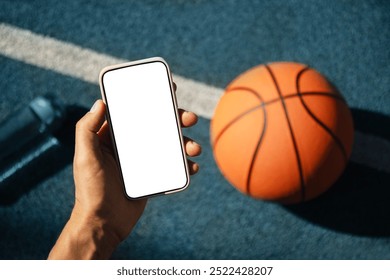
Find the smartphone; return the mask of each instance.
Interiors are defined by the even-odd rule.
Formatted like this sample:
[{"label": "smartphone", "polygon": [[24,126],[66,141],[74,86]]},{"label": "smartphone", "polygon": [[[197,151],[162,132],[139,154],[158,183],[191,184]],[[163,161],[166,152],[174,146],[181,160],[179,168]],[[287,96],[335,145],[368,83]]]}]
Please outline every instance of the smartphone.
[{"label": "smartphone", "polygon": [[156,195],[172,193],[183,190],[189,185],[190,180],[179,116],[177,107],[177,103],[170,70],[164,59],[156,57],[107,67],[102,70],[99,78],[102,97],[106,105],[107,119],[111,132],[112,140],[124,187],[125,193],[129,199],[137,199]]}]

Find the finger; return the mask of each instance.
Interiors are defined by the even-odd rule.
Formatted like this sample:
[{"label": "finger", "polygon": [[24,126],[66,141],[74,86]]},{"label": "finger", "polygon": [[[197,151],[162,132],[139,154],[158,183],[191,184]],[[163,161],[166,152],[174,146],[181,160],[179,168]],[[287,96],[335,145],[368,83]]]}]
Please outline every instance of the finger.
[{"label": "finger", "polygon": [[177,87],[177,86],[175,82],[173,82],[173,88],[176,93]]},{"label": "finger", "polygon": [[200,155],[202,150],[200,145],[194,141],[190,138],[184,136],[184,143],[186,154],[191,157],[197,156]]},{"label": "finger", "polygon": [[190,175],[194,175],[194,174],[198,173],[199,169],[199,164],[190,160],[187,160],[188,164],[189,170]]},{"label": "finger", "polygon": [[196,124],[198,120],[198,118],[196,114],[192,112],[183,110],[184,109],[179,109],[179,113],[180,121],[182,127],[190,127]]},{"label": "finger", "polygon": [[105,106],[102,100],[97,100],[94,104],[90,111],[86,114],[77,122],[76,127],[76,146],[75,144],[76,151],[90,151],[92,147],[97,147],[99,144],[99,139],[97,133],[101,128],[105,120]]}]

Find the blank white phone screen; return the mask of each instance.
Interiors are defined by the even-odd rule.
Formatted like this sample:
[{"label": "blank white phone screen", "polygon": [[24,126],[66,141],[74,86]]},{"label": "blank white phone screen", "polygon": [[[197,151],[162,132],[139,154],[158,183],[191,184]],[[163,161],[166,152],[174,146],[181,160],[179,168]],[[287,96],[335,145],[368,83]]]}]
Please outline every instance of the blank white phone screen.
[{"label": "blank white phone screen", "polygon": [[185,187],[189,181],[185,165],[185,157],[183,153],[175,110],[166,65],[159,61],[146,63],[110,70],[104,74],[102,80],[115,143],[126,192],[129,197],[136,198],[179,189]]}]

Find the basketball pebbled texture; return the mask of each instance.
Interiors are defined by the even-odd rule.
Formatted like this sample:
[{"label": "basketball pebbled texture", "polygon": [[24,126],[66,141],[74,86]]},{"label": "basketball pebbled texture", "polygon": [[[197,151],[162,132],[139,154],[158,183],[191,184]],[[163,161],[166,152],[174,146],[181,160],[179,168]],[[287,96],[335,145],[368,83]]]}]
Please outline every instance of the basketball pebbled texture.
[{"label": "basketball pebbled texture", "polygon": [[210,127],[212,148],[217,165],[227,180],[240,191],[252,197],[288,204],[306,201],[316,197],[328,189],[343,172],[351,153],[353,141],[353,123],[350,111],[344,99],[334,86],[319,73],[306,65],[290,62],[278,62],[255,67],[240,75],[228,85],[216,108]]}]

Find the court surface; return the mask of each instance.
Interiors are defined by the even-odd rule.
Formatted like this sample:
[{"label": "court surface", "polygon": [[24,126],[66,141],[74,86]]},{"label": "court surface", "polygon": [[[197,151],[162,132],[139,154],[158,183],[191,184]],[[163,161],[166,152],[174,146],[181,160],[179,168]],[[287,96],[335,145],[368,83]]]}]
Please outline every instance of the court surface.
[{"label": "court surface", "polygon": [[[181,1],[2,1],[0,5],[0,123],[11,113],[26,106],[35,96],[51,93],[73,108],[66,125],[51,138],[52,151],[15,180],[15,186],[32,189],[12,205],[0,205],[0,259],[45,259],[69,216],[74,198],[72,170],[73,123],[101,96],[97,82],[100,69],[110,64],[155,56],[164,57],[171,66],[178,89],[179,106],[194,111],[201,117],[195,127],[184,130],[184,134],[193,138],[203,146],[203,154],[197,159],[201,168],[186,191],[172,195],[150,199],[144,214],[133,232],[114,253],[113,259],[390,259],[390,253],[390,27],[390,3],[386,1]],[[354,147],[351,160],[343,175],[327,193],[308,203],[289,207],[252,199],[239,193],[222,177],[213,160],[209,137],[210,118],[224,87],[240,73],[256,65],[273,61],[294,61],[307,64],[324,74],[337,86],[352,109],[356,130]]]}]

